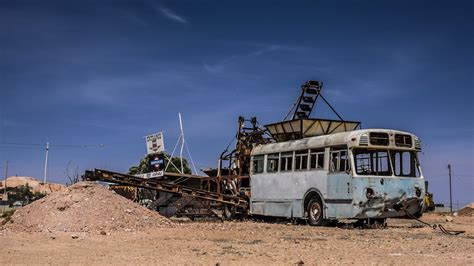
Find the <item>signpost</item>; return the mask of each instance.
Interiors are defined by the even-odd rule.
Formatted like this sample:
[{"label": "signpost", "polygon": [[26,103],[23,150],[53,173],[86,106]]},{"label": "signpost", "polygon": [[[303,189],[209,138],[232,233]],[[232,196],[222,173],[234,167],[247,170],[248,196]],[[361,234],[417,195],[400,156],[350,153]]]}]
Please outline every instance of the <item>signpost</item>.
[{"label": "signpost", "polygon": [[147,150],[147,155],[149,159],[149,164],[152,172],[141,174],[137,174],[134,176],[146,179],[154,178],[158,177],[162,177],[164,173],[165,164],[164,151],[165,151],[164,144],[164,139],[163,132],[157,132],[159,133],[152,134],[145,137]]},{"label": "signpost", "polygon": [[142,174],[137,174],[133,176],[135,176],[140,178],[147,179],[159,177],[162,177],[163,175],[163,171],[159,171],[157,172],[153,172]]},{"label": "signpost", "polygon": [[148,155],[158,153],[163,153],[165,149],[164,146],[163,132],[160,132],[158,133],[146,136],[147,153]]}]

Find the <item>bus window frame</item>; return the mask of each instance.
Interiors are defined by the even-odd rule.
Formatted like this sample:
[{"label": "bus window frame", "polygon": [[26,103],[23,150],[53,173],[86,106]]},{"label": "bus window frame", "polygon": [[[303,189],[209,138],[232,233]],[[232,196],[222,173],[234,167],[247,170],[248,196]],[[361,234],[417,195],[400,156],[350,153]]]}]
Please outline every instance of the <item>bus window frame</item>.
[{"label": "bus window frame", "polygon": [[[377,149],[357,148],[353,148],[352,151],[352,155],[351,157],[354,165],[354,169],[353,174],[360,176],[370,176],[385,177],[389,177],[394,176],[394,171],[392,161],[392,155],[389,149]],[[357,156],[365,154],[368,155],[368,158],[364,158],[359,160],[368,160],[370,168],[370,174],[359,173],[358,170],[359,165],[357,162]],[[377,173],[381,173],[383,171],[374,171],[374,169],[380,166],[383,167],[383,164],[380,163],[383,157],[378,157],[379,153],[386,153],[386,159],[388,175],[373,174],[373,172]]]},{"label": "bus window frame", "polygon": [[[418,153],[417,151],[409,150],[390,150],[389,152],[391,157],[392,171],[393,177],[402,178],[421,178],[423,177],[420,163],[418,157]],[[410,173],[408,174],[403,174],[404,169],[403,167],[404,163],[403,156],[402,156],[404,153],[408,153],[409,157],[410,167]],[[400,164],[399,163],[400,170],[399,168],[400,173],[398,174],[397,175],[396,162],[397,160],[396,155],[399,154],[400,160],[399,158]]]},{"label": "bus window frame", "polygon": [[[294,168],[294,151],[291,151],[287,152],[281,152],[280,155],[280,171],[278,172],[292,172]],[[285,166],[284,171],[281,167],[283,166],[283,158],[285,158]],[[288,169],[288,163],[291,162],[291,169]],[[291,159],[288,159],[289,158]]]},{"label": "bus window frame", "polygon": [[[368,176],[372,177],[395,178],[424,178],[418,156],[418,151],[401,149],[390,149],[378,148],[373,150],[388,152],[389,161],[390,165],[391,175],[385,175],[361,174],[357,173],[356,155],[356,149],[368,149],[365,147],[355,147],[350,149],[351,151],[351,159],[353,168],[352,173],[354,177],[364,177]],[[405,153],[406,151],[410,155],[410,159],[413,163],[413,167],[414,175],[397,175],[397,166],[395,162],[397,160],[396,155],[401,153]],[[399,170],[402,171],[402,169]]]},{"label": "bus window frame", "polygon": [[[281,154],[281,153],[277,152],[279,153],[275,153],[267,154],[266,157],[266,173],[276,173],[280,172]],[[277,163],[276,170],[270,171],[270,160],[275,160],[275,158]]]},{"label": "bus window frame", "polygon": [[[251,169],[251,173],[255,175],[256,174],[261,174],[266,172],[265,165],[266,156],[264,155],[255,155],[254,157],[253,155],[251,162],[252,160]],[[256,170],[255,167],[255,163],[259,161],[263,162],[262,163],[262,171],[260,172],[258,172],[258,166]],[[256,158],[262,158],[261,160]]]},{"label": "bus window frame", "polygon": [[[304,149],[302,150],[298,150],[294,151],[294,171],[299,171],[297,172],[309,170],[308,169],[309,155],[309,149]],[[299,163],[299,167],[301,168],[297,168],[297,161],[298,157],[300,158]],[[306,157],[306,165],[304,165],[304,159],[302,158]]]},{"label": "bus window frame", "polygon": [[[347,173],[351,173],[352,165],[352,154],[347,146],[336,146],[332,147],[328,147],[330,148],[329,153],[329,159],[328,157],[329,163],[328,174],[335,173],[339,173],[343,172]],[[345,152],[345,166],[343,170],[342,171],[340,165],[341,163],[341,152]],[[336,169],[333,169],[333,158],[333,154],[337,154],[337,166],[334,167]]]},{"label": "bus window frame", "polygon": [[[324,170],[324,161],[326,156],[325,155],[325,148],[311,148],[313,149],[309,149],[308,165],[308,169],[311,170]],[[312,158],[313,154],[315,157],[315,166],[313,169],[312,165],[312,161],[313,162]],[[318,163],[321,156],[322,156],[322,163],[321,167],[317,167],[320,165]]]}]

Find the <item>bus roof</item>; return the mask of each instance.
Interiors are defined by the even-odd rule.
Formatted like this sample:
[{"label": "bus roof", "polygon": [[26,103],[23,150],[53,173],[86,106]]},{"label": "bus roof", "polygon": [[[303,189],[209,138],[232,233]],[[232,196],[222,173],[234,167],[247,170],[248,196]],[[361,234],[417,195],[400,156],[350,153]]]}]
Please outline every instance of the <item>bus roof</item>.
[{"label": "bus roof", "polygon": [[[354,147],[365,147],[389,149],[421,150],[421,144],[419,139],[411,133],[397,130],[387,129],[362,129],[348,132],[344,132],[320,136],[304,138],[302,139],[259,145],[257,145],[252,151],[252,155],[257,155],[306,149],[311,148],[320,148],[334,146],[347,145],[349,148]],[[371,133],[375,133],[374,136],[378,133],[382,133],[382,137],[387,136],[387,145],[378,145],[373,143]],[[409,137],[410,141],[405,142],[403,145],[399,143],[399,138],[397,138],[397,145],[395,142],[395,135]],[[369,141],[369,136],[371,137],[371,141]]]}]

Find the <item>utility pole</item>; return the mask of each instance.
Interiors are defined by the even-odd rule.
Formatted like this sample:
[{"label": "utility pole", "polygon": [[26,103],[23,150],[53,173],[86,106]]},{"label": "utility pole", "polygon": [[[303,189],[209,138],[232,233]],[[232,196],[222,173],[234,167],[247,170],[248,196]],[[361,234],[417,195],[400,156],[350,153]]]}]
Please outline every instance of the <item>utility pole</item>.
[{"label": "utility pole", "polygon": [[43,184],[46,185],[47,174],[48,162],[49,145],[49,142],[47,142],[46,147],[45,161],[44,170],[44,180]]},{"label": "utility pole", "polygon": [[453,213],[452,202],[452,184],[451,179],[452,181],[451,176],[451,166],[452,165],[448,164],[449,178],[449,188],[450,204],[450,210],[451,214]]},{"label": "utility pole", "polygon": [[5,167],[5,174],[4,189],[4,197],[6,196],[7,192],[7,186],[8,170],[8,165],[9,163],[7,159]]},{"label": "utility pole", "polygon": [[[5,174],[4,189],[4,193],[2,199],[4,201],[8,201],[7,190],[7,186],[8,170],[8,163],[9,163],[7,159],[5,167]],[[4,213],[6,209],[6,205],[4,205],[3,209],[3,213]]]}]

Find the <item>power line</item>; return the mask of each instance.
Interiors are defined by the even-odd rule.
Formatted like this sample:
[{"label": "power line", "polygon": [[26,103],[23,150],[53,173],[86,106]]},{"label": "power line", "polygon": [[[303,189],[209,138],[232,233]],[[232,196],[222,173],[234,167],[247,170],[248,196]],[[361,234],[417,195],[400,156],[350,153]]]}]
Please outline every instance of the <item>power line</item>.
[{"label": "power line", "polygon": [[[98,147],[100,148],[105,147],[105,144],[51,144],[48,146],[53,147],[62,147],[81,148]],[[0,145],[5,146],[3,145],[22,146],[37,146],[44,147],[45,145],[46,144],[32,143],[24,143],[4,142],[0,142]]]},{"label": "power line", "polygon": [[19,143],[4,142],[0,142],[0,144],[9,145],[13,145],[28,146],[43,146],[46,144],[35,144]]},{"label": "power line", "polygon": [[19,147],[11,146],[6,146],[0,145],[0,148],[5,149],[19,149],[36,150],[41,150],[44,148],[40,147],[34,147],[18,146]]}]

